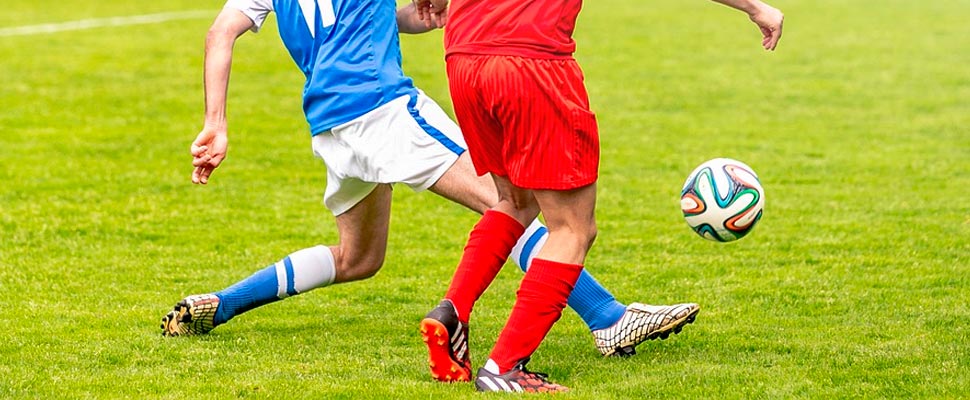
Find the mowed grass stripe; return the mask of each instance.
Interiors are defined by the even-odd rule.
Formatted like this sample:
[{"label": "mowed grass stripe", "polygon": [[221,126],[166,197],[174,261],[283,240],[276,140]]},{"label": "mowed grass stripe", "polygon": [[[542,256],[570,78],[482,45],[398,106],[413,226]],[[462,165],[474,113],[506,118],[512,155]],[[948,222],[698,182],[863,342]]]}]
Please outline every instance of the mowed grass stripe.
[{"label": "mowed grass stripe", "polygon": [[117,27],[135,25],[160,23],[188,19],[212,18],[216,11],[208,10],[196,10],[192,11],[169,12],[153,14],[87,19],[54,23],[9,27],[0,27],[0,37],[9,36],[19,36],[65,32],[107,27]]}]

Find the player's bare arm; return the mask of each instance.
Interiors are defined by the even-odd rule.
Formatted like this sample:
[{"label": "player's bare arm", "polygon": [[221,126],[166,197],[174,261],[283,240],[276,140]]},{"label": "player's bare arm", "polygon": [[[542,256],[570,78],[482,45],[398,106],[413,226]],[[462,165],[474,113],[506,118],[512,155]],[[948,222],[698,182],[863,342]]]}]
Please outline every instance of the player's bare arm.
[{"label": "player's bare arm", "polygon": [[205,109],[205,119],[203,128],[191,145],[194,170],[192,176],[193,183],[206,184],[210,176],[226,156],[228,144],[227,129],[226,106],[233,47],[236,39],[252,27],[253,23],[251,19],[238,10],[227,8],[222,10],[210,28],[206,37],[204,71]]},{"label": "player's bare arm", "polygon": [[427,32],[431,30],[444,27],[447,19],[445,12],[436,19],[426,21],[422,20],[415,3],[412,3],[398,8],[396,16],[399,30],[400,33],[417,34]]},{"label": "player's bare arm", "polygon": [[779,10],[759,0],[712,0],[714,1],[745,12],[749,15],[750,19],[759,27],[763,36],[762,45],[766,50],[773,51],[776,47],[781,37],[784,17],[783,13]]}]

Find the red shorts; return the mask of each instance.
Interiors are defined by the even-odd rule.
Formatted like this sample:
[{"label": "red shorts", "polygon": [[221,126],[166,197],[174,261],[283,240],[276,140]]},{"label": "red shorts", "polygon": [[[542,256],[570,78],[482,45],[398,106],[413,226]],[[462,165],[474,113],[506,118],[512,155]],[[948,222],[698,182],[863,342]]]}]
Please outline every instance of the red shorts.
[{"label": "red shorts", "polygon": [[567,190],[581,187],[594,183],[598,176],[599,148],[598,131],[594,115],[590,110],[582,72],[574,59],[537,59],[507,56],[473,55],[454,54],[447,58],[447,71],[455,113],[477,172],[481,174],[489,173],[508,178],[517,188]]}]

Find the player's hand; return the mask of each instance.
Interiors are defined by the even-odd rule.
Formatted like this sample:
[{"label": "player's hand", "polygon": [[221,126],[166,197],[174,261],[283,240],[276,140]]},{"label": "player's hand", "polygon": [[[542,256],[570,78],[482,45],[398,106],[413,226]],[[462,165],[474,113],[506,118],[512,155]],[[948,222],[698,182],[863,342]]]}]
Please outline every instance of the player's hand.
[{"label": "player's hand", "polygon": [[441,29],[446,25],[447,21],[447,12],[448,11],[444,10],[438,13],[434,13],[430,14],[430,22],[425,24],[430,28],[435,29]]},{"label": "player's hand", "polygon": [[761,31],[763,36],[762,45],[766,50],[773,51],[776,47],[781,37],[784,17],[783,13],[779,10],[763,3],[755,12],[749,15],[750,19],[758,26]]},{"label": "player's hand", "polygon": [[420,20],[424,21],[429,28],[440,28],[446,25],[447,17],[447,7],[450,0],[411,0],[415,6]]},{"label": "player's hand", "polygon": [[196,184],[206,184],[211,174],[222,162],[226,155],[228,144],[228,139],[225,127],[214,127],[206,125],[193,142],[190,150],[193,157],[193,162],[194,170],[192,176],[192,182]]}]

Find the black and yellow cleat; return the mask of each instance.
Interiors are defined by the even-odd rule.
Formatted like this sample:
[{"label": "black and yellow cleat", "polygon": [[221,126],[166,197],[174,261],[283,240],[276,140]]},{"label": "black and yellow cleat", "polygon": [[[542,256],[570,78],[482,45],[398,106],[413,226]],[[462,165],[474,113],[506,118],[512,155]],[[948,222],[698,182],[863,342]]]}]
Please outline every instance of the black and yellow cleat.
[{"label": "black and yellow cleat", "polygon": [[206,334],[214,328],[214,317],[220,301],[218,297],[212,294],[202,294],[189,296],[180,301],[175,305],[174,309],[163,317],[161,327],[163,336],[181,336]]}]

